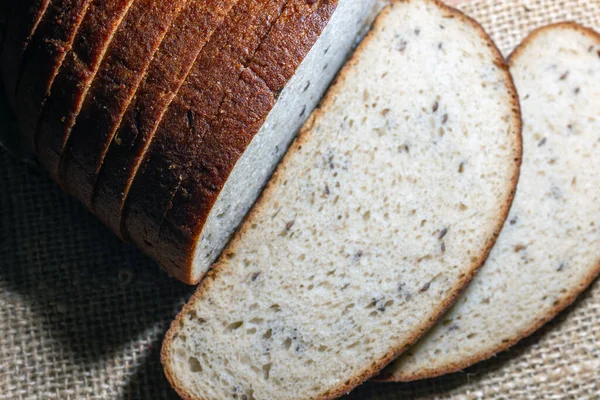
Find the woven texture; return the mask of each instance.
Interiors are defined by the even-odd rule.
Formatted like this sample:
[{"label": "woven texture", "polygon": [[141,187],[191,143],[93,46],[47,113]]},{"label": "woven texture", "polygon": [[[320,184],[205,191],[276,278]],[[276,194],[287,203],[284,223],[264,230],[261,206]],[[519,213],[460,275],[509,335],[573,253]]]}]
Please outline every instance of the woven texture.
[{"label": "woven texture", "polygon": [[[171,320],[193,290],[168,278],[153,262],[131,247],[121,243],[78,204],[60,191],[37,165],[17,161],[0,150],[0,399],[177,399],[164,378],[159,361],[161,339]],[[429,381],[406,384],[366,384],[350,395],[349,399],[536,399],[600,399],[600,282],[596,281],[573,306],[544,328],[509,351],[460,373]],[[461,9],[481,22],[507,56],[531,29],[552,22],[572,20],[600,29],[600,0],[534,1],[498,1],[485,0],[467,4]],[[0,129],[12,129],[6,114],[0,117]]]}]

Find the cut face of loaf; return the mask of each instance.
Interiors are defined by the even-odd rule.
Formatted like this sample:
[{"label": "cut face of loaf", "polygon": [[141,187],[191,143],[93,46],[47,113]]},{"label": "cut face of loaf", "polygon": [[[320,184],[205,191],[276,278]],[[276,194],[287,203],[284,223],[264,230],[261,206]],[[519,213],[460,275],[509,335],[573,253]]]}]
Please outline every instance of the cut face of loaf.
[{"label": "cut face of loaf", "polygon": [[[213,263],[232,233],[255,200],[264,184],[301,125],[315,106],[352,48],[359,33],[364,30],[378,3],[374,1],[341,0],[326,26],[327,18],[316,26],[306,27],[301,23],[313,20],[331,7],[334,2],[323,1],[310,4],[303,1],[288,1],[281,17],[269,32],[232,91],[238,95],[225,98],[219,115],[205,134],[205,138],[214,137],[224,150],[214,157],[207,156],[212,149],[208,139],[173,148],[173,132],[160,127],[154,142],[146,155],[146,164],[140,168],[127,199],[123,217],[127,233],[147,252],[156,258],[170,274],[189,283],[196,283]],[[196,137],[188,132],[189,112],[181,112],[180,118],[172,120],[183,127],[177,136],[186,142]],[[252,74],[265,76],[265,80],[254,77],[252,83],[281,85],[283,90],[275,92],[269,87],[263,87],[259,90],[248,90],[246,78]],[[195,180],[199,175],[196,170],[180,162],[189,159],[195,164],[203,162],[208,173],[205,180],[199,182]],[[226,124],[232,116],[232,104],[247,124],[227,129]],[[252,102],[258,95],[271,100],[275,106],[261,109]],[[192,122],[202,127],[204,108],[199,109],[194,105]],[[211,186],[211,193],[197,196],[198,190]],[[166,195],[157,196],[157,181]],[[190,148],[197,149],[192,155],[183,157]],[[211,175],[215,171],[224,176],[223,180]],[[295,40],[277,40],[281,35]],[[176,183],[170,190],[166,184],[172,181]],[[235,154],[227,155],[227,150],[236,149]],[[276,66],[275,71],[265,70],[268,66]],[[247,144],[241,143],[248,138],[253,139]],[[163,171],[160,162],[169,167]],[[186,177],[185,181],[178,183],[181,176]],[[309,16],[297,15],[301,11]],[[226,165],[217,165],[224,160]],[[312,36],[315,41],[307,41]]]},{"label": "cut face of loaf", "polygon": [[508,348],[540,327],[568,305],[588,286],[600,270],[600,35],[575,24],[560,24],[543,28],[533,33],[516,51],[510,59],[510,66],[521,100],[524,127],[523,131],[524,157],[518,189],[508,220],[487,262],[454,307],[433,330],[403,356],[385,370],[381,378],[392,381],[405,381],[432,377],[465,368]]},{"label": "cut face of loaf", "polygon": [[516,183],[520,161],[520,119],[514,86],[499,52],[477,23],[434,0],[394,2],[384,11],[290,149],[263,194],[211,272],[172,325],[163,346],[162,358],[167,376],[180,395],[187,399],[327,399],[341,395],[377,372],[428,329],[460,292],[486,257],[506,217]]}]

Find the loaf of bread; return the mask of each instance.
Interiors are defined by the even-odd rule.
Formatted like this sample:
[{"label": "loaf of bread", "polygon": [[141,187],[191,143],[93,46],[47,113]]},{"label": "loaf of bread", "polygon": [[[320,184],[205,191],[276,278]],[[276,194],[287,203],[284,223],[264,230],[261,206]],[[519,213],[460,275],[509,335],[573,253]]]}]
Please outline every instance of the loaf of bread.
[{"label": "loaf of bread", "polygon": [[60,185],[84,203],[121,237],[136,243],[154,258],[172,275],[188,283],[196,283],[208,269],[254,201],[294,136],[312,111],[360,36],[380,8],[378,0],[357,1],[351,0],[226,0],[70,0],[44,1],[20,2],[11,11],[19,25],[9,25],[2,61],[3,79],[15,96],[18,122],[41,162]]},{"label": "loaf of bread", "polygon": [[[363,29],[365,20],[372,14],[375,1],[356,2],[351,0],[307,2],[303,0],[292,0],[285,3],[281,16],[273,24],[259,43],[234,42],[205,58],[200,54],[198,72],[193,70],[162,119],[132,182],[123,209],[122,217],[123,233],[156,259],[172,275],[186,282],[195,283],[201,278],[215,260],[231,234],[255,200],[278,161],[301,125],[315,106],[354,44],[357,33]],[[220,59],[219,54],[230,52],[234,55],[230,65]],[[208,43],[204,52],[209,52],[212,46]],[[214,36],[211,41],[220,41],[220,36]]]},{"label": "loaf of bread", "polygon": [[455,306],[431,332],[387,369],[380,378],[392,381],[405,381],[431,377],[462,369],[508,348],[535,331],[568,305],[587,287],[600,271],[600,34],[572,23],[566,23],[541,28],[526,39],[510,58],[510,68],[520,95],[523,115],[524,160],[516,197],[506,224],[487,262]]},{"label": "loaf of bread", "polygon": [[502,57],[482,28],[467,17],[435,0],[395,1],[383,12],[282,161],[262,195],[216,265],[171,326],[163,346],[162,358],[167,376],[179,394],[186,399],[325,399],[337,397],[376,373],[426,331],[450,305],[488,255],[509,210],[517,180],[521,156],[520,115],[514,86]]}]

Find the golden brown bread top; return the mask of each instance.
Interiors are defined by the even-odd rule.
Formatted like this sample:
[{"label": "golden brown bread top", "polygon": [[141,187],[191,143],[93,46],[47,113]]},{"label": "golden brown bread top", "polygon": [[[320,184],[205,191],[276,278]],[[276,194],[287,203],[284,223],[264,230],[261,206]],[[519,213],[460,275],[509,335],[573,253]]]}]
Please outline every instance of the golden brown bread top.
[{"label": "golden brown bread top", "polygon": [[[20,91],[20,101],[29,103],[19,117],[37,140],[40,159],[64,188],[101,215],[102,219],[117,232],[129,233],[148,252],[154,255],[153,244],[163,246],[155,256],[169,258],[183,275],[188,274],[195,243],[206,217],[235,164],[263,123],[284,87],[319,36],[338,4],[331,0],[218,0],[120,0],[107,3],[102,0],[55,0],[40,23],[45,29],[33,36],[37,49],[51,34],[60,39],[36,56],[40,65],[23,73],[27,90]],[[199,179],[203,187],[193,193],[203,205],[188,207],[186,195]],[[196,159],[204,155],[216,158],[199,166]],[[193,214],[188,226],[174,223]],[[176,204],[182,205],[181,214],[168,212]],[[158,238],[164,221],[170,226]],[[197,8],[189,12],[183,6],[195,4]],[[219,168],[216,174],[206,173],[205,169]],[[183,255],[170,257],[182,248]],[[32,74],[36,68],[44,74]],[[174,245],[180,236],[186,239]],[[35,88],[37,95],[30,95]]]}]

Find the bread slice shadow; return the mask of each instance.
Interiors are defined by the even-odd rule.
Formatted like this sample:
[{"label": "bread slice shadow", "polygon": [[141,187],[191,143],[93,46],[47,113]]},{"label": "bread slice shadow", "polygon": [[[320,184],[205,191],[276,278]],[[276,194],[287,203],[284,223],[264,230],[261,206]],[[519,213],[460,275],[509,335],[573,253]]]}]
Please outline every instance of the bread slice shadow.
[{"label": "bread slice shadow", "polygon": [[[74,199],[63,193],[37,163],[19,161],[0,148],[0,206],[0,291],[4,294],[3,298],[18,302],[19,316],[25,315],[27,326],[36,331],[35,337],[59,342],[60,351],[57,362],[78,365],[87,365],[123,352],[125,346],[145,335],[156,337],[165,330],[193,289],[170,278],[152,261],[132,246],[122,243],[90,213]],[[24,353],[14,355],[16,360],[29,357]],[[23,328],[11,326],[15,331],[24,332]],[[2,322],[10,324],[13,319]]]}]

